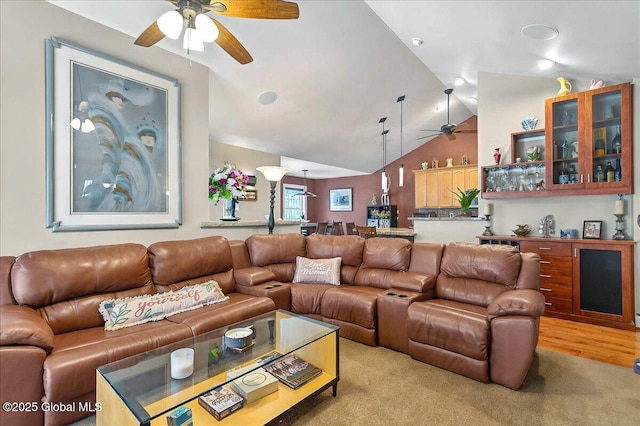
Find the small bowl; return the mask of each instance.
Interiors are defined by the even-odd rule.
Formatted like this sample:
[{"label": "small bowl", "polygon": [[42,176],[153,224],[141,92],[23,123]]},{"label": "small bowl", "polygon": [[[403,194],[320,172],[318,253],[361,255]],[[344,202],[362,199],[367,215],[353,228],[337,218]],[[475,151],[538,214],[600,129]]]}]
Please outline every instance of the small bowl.
[{"label": "small bowl", "polygon": [[533,130],[537,127],[538,119],[536,118],[530,117],[525,119],[521,122],[522,128],[526,131]]},{"label": "small bowl", "polygon": [[511,231],[516,235],[520,237],[523,237],[529,234],[532,231],[529,229],[517,229]]}]

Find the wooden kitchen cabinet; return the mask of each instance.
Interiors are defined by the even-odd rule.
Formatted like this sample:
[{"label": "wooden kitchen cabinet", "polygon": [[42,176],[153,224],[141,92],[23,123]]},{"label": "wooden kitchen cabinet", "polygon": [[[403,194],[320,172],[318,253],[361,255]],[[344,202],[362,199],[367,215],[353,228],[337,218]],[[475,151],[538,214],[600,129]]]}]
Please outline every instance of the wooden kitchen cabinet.
[{"label": "wooden kitchen cabinet", "polygon": [[467,190],[478,186],[478,170],[477,165],[468,165],[422,170],[414,170],[415,178],[415,208],[436,208],[459,207],[451,192],[459,188],[463,190]]},{"label": "wooden kitchen cabinet", "polygon": [[521,252],[532,252],[540,255],[540,292],[545,296],[545,311],[544,315],[554,317],[616,328],[634,330],[634,254],[635,242],[624,240],[595,240],[502,236],[477,236],[481,244],[506,244],[518,246]]}]

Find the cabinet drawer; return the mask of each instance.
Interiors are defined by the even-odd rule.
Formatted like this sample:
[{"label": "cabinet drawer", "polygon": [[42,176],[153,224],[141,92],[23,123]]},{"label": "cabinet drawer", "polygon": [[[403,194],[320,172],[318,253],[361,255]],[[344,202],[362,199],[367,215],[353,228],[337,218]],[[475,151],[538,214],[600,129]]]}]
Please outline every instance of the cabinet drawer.
[{"label": "cabinet drawer", "polygon": [[552,311],[566,313],[570,314],[573,313],[573,304],[572,300],[568,299],[564,299],[549,297],[550,298],[545,297],[545,311]]},{"label": "cabinet drawer", "polygon": [[545,255],[554,256],[562,256],[571,257],[571,244],[569,243],[550,242],[542,241],[524,241],[520,240],[520,251],[525,252],[532,252],[540,254],[541,256]]},{"label": "cabinet drawer", "polygon": [[549,298],[559,298],[572,300],[572,286],[567,286],[552,284],[542,284],[541,282],[540,288],[540,292],[544,295],[546,299]]}]

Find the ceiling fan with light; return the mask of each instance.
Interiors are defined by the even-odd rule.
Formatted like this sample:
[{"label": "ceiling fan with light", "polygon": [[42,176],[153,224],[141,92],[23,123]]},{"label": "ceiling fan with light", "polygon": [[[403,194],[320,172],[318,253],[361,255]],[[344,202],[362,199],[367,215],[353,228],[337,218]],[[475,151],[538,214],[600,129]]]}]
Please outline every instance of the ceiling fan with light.
[{"label": "ceiling fan with light", "polygon": [[187,51],[204,51],[204,43],[215,41],[218,45],[241,64],[246,64],[252,62],[253,58],[235,36],[218,21],[206,14],[212,12],[224,16],[259,19],[297,19],[299,15],[299,9],[296,3],[278,0],[166,0],[175,5],[177,9],[164,13],[137,38],[134,44],[144,47],[150,47],[164,38],[178,39],[186,22],[183,45]]},{"label": "ceiling fan with light", "polygon": [[315,193],[309,192],[307,188],[307,174],[308,170],[307,169],[303,169],[304,177],[304,186],[305,190],[303,192],[297,193],[294,195],[297,196],[312,197],[314,198],[318,196]]},{"label": "ceiling fan with light", "polygon": [[449,104],[450,96],[453,91],[453,88],[446,88],[444,92],[447,96],[447,123],[441,126],[440,130],[421,129],[421,131],[436,132],[436,133],[418,138],[418,140],[434,136],[445,135],[450,140],[455,140],[456,138],[455,134],[460,133],[477,133],[477,129],[464,129],[465,124],[459,125],[450,122],[450,118],[449,115],[450,111]]}]

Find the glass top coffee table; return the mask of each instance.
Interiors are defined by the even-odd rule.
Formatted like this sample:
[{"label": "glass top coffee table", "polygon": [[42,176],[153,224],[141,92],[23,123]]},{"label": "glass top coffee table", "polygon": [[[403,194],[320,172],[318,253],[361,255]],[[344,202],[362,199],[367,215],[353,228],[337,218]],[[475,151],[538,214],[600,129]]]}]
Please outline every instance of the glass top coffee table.
[{"label": "glass top coffee table", "polygon": [[[335,397],[339,378],[339,328],[322,322],[281,310],[277,310],[185,340],[99,367],[97,371],[96,401],[101,403],[102,410],[96,413],[96,425],[167,425],[167,415],[179,407],[191,408],[194,426],[218,423],[212,415],[199,405],[198,398],[213,389],[255,372],[292,354],[321,369],[323,373],[294,389],[279,382],[277,391],[252,402],[223,419],[219,423],[248,425],[269,423],[306,399],[332,387]],[[173,379],[171,372],[171,353],[182,348],[194,349],[193,373],[184,379]],[[255,333],[239,348],[236,342],[225,338],[225,332],[240,327],[251,327]],[[257,364],[256,360],[276,350],[279,358]],[[239,376],[227,378],[230,371],[241,371]]]}]

